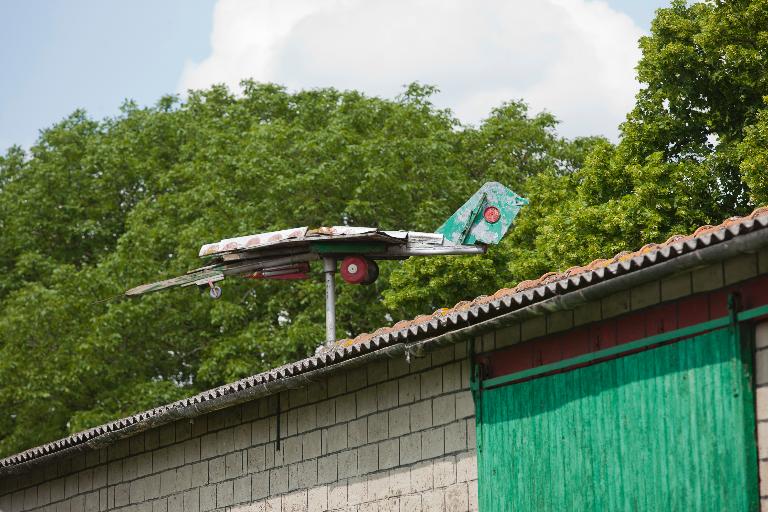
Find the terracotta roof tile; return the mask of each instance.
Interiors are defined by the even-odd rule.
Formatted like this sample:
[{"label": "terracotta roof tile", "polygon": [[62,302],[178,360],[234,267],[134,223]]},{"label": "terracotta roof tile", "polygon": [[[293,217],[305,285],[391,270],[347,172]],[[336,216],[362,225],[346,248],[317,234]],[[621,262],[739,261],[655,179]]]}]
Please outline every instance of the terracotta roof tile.
[{"label": "terracotta roof tile", "polygon": [[523,281],[512,287],[505,287],[490,295],[484,295],[469,301],[462,301],[450,308],[443,308],[436,311],[431,315],[422,315],[410,320],[402,320],[390,327],[379,328],[373,333],[362,333],[351,340],[347,339],[339,340],[336,345],[348,346],[367,341],[379,336],[426,323],[435,318],[469,310],[473,306],[487,303],[516,293],[559,281],[565,278],[591,271],[616,263],[628,261],[637,256],[641,256],[678,242],[700,237],[746,220],[751,220],[758,216],[768,214],[768,206],[761,206],[745,217],[731,217],[716,226],[708,225],[699,226],[691,235],[673,235],[661,244],[649,243],[634,251],[622,251],[609,259],[596,259],[586,265],[570,267],[563,272],[548,272],[536,279]]}]

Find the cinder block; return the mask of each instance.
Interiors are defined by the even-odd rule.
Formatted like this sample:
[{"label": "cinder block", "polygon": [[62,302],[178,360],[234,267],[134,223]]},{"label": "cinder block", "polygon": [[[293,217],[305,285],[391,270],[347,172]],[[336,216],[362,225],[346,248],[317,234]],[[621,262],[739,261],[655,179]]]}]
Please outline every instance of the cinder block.
[{"label": "cinder block", "polygon": [[432,359],[432,364],[436,366],[445,364],[453,360],[455,352],[455,350],[452,344],[450,344],[439,348],[435,350],[431,353]]},{"label": "cinder block", "polygon": [[316,404],[301,407],[297,412],[297,432],[302,433],[317,428]]},{"label": "cinder block", "polygon": [[322,512],[328,510],[328,487],[324,485],[314,487],[308,490],[308,512]]},{"label": "cinder block", "polygon": [[480,339],[481,348],[482,352],[489,352],[495,350],[496,346],[495,341],[495,332],[491,331],[483,334],[479,339]]},{"label": "cinder block", "polygon": [[193,465],[186,465],[181,467],[176,470],[176,491],[184,491],[192,488],[192,477]]},{"label": "cinder block", "polygon": [[24,510],[30,510],[37,506],[37,491],[36,487],[32,487],[24,490],[23,506]]},{"label": "cinder block", "polygon": [[547,333],[550,334],[563,331],[572,328],[574,324],[574,320],[573,311],[569,310],[565,310],[563,311],[557,311],[547,315]]},{"label": "cinder block", "polygon": [[[252,434],[251,445],[257,445],[262,444],[270,441],[270,419],[265,418],[257,421],[253,422],[252,427]],[[204,454],[202,458],[206,458]]]},{"label": "cinder block", "polygon": [[[38,486],[37,489],[38,505],[47,505],[50,501],[50,492],[51,488],[49,482],[45,482]],[[2,505],[0,501],[0,510],[3,510]],[[8,506],[5,508],[9,508]]]},{"label": "cinder block", "polygon": [[216,433],[211,433],[203,436],[200,439],[201,459],[207,459],[216,456],[217,454]]},{"label": "cinder block", "polygon": [[235,427],[233,432],[234,442],[234,450],[242,450],[247,448],[251,446],[252,438],[252,423],[248,422],[249,423],[244,423]]},{"label": "cinder block", "polygon": [[318,460],[318,482],[322,484],[333,482],[337,480],[338,458],[338,454],[332,454],[327,456],[321,457]]},{"label": "cinder block", "polygon": [[389,481],[388,472],[384,471],[385,472],[371,473],[367,477],[368,504],[373,506],[373,511],[378,512],[380,509],[381,501],[389,497]]},{"label": "cinder block", "polygon": [[359,477],[349,478],[347,486],[347,497],[349,505],[357,505],[366,502],[368,498],[367,485],[367,478],[363,476]]},{"label": "cinder block", "polygon": [[693,292],[695,293],[712,290],[724,286],[723,266],[720,262],[703,268],[697,269],[692,272]]},{"label": "cinder block", "polygon": [[[162,499],[151,502],[151,512],[168,512],[168,508],[167,498]],[[102,507],[102,510],[106,510],[106,509]]]},{"label": "cinder block", "polygon": [[520,342],[521,336],[521,331],[520,324],[514,324],[514,325],[506,327],[497,331],[495,337],[497,349],[507,347]]},{"label": "cinder block", "polygon": [[315,458],[321,455],[321,430],[314,430],[314,431],[305,433],[301,436],[302,442],[302,458],[304,459]]},{"label": "cinder block", "polygon": [[[183,446],[184,454],[184,463],[188,464],[196,462],[200,460],[200,438],[193,438],[195,439],[190,439],[184,442]],[[141,468],[141,461],[139,465]]]},{"label": "cinder block", "polygon": [[199,489],[192,489],[183,493],[183,508],[184,512],[199,512],[200,508],[199,497]]},{"label": "cinder block", "polygon": [[756,326],[755,331],[755,345],[757,349],[768,348],[768,321],[764,321]]},{"label": "cinder block", "polygon": [[397,381],[389,381],[378,384],[376,388],[377,398],[377,409],[380,411],[387,410],[396,407],[398,404],[398,385]]},{"label": "cinder block", "polygon": [[251,476],[246,476],[234,480],[233,485],[233,503],[241,503],[246,502],[251,500]]},{"label": "cinder block", "polygon": [[450,424],[445,427],[445,449],[446,453],[456,452],[466,450],[468,445],[467,428],[468,430],[467,424],[471,421],[474,426],[474,418],[470,418],[469,420],[460,420]]},{"label": "cinder block", "polygon": [[762,349],[755,352],[755,381],[757,386],[768,384],[768,349]]},{"label": "cinder block", "polygon": [[474,480],[469,482],[468,483],[469,510],[473,512],[478,510],[478,497],[477,480]]},{"label": "cinder block", "polygon": [[387,380],[388,376],[387,369],[388,365],[386,360],[369,363],[366,368],[367,370],[367,381],[369,385],[375,384]]},{"label": "cinder block", "polygon": [[307,397],[308,403],[315,403],[321,400],[325,400],[328,396],[327,387],[327,379],[321,379],[308,385],[307,390]]},{"label": "cinder block", "polygon": [[467,444],[468,447],[476,447],[476,427],[475,418],[469,418],[466,420]]},{"label": "cinder block", "polygon": [[631,310],[638,310],[660,303],[661,290],[660,281],[653,281],[636,287],[630,290]]},{"label": "cinder block", "polygon": [[267,497],[269,494],[269,483],[270,485],[269,473],[268,471],[264,471],[252,475],[252,499],[259,499]]},{"label": "cinder block", "polygon": [[264,444],[248,449],[246,457],[246,467],[248,473],[254,473],[266,470],[265,448]]},{"label": "cinder block", "polygon": [[228,428],[217,432],[216,436],[217,454],[222,455],[234,451],[234,428]]},{"label": "cinder block", "polygon": [[357,368],[352,369],[347,372],[347,391],[355,391],[363,388],[367,386],[367,370],[365,366],[362,366]]},{"label": "cinder block", "polygon": [[[78,475],[78,488],[80,493],[91,491],[93,488],[93,470],[88,469],[81,471]],[[131,478],[135,478],[135,471],[133,477]]]},{"label": "cinder block", "polygon": [[328,450],[324,450],[325,453],[330,453],[345,449],[348,447],[347,423],[343,423],[332,426],[324,431],[324,443]]},{"label": "cinder block", "polygon": [[425,400],[416,403],[410,406],[410,424],[412,432],[429,428],[433,425],[432,410],[432,400]]},{"label": "cinder block", "polygon": [[661,281],[661,301],[667,301],[683,297],[692,294],[692,279],[690,271],[682,274],[678,274],[667,278]]},{"label": "cinder block", "polygon": [[361,417],[377,411],[377,401],[376,388],[372,386],[363,389],[357,392],[356,395],[357,417]]},{"label": "cinder block", "polygon": [[413,510],[422,511],[422,505],[421,494],[412,494],[401,497],[400,502],[401,510],[409,511]]},{"label": "cinder block", "polygon": [[463,512],[469,510],[469,499],[467,485],[466,483],[457,483],[445,489],[445,510],[448,512]]},{"label": "cinder block", "polygon": [[190,465],[192,469],[191,482],[193,487],[199,487],[203,485],[208,483],[208,462],[201,462]]},{"label": "cinder block", "polygon": [[521,324],[521,341],[527,341],[527,340],[543,336],[546,334],[546,317],[542,315],[534,317],[524,320]]},{"label": "cinder block", "polygon": [[768,387],[758,387],[756,390],[756,395],[755,399],[756,407],[756,420],[764,420],[768,421]]},{"label": "cinder block", "polygon": [[374,414],[369,418],[368,425],[368,429],[367,438],[369,443],[379,441],[388,437],[388,414],[386,411],[381,413]]},{"label": "cinder block", "polygon": [[232,505],[234,501],[234,496],[233,481],[225,481],[217,484],[216,493],[216,505],[218,508],[225,507]]},{"label": "cinder block", "polygon": [[200,436],[207,432],[207,416],[202,416],[196,418],[190,419],[191,425],[191,436],[196,437]]},{"label": "cinder block", "polygon": [[388,361],[388,376],[391,380],[405,375],[409,373],[410,369],[410,364],[406,361],[405,357],[397,357]]},{"label": "cinder block", "polygon": [[417,374],[412,374],[398,379],[399,395],[399,404],[401,405],[411,403],[420,398],[420,388],[419,390],[420,376]]},{"label": "cinder block", "polygon": [[178,467],[184,464],[184,445],[181,443],[177,444],[173,444],[167,448],[168,452],[168,467]]},{"label": "cinder block", "polygon": [[162,426],[158,428],[159,442],[159,446],[164,446],[172,444],[175,442],[175,425],[171,423]]},{"label": "cinder block", "polygon": [[757,254],[743,254],[724,262],[724,277],[726,285],[736,283],[754,277],[758,275],[758,259]]},{"label": "cinder block", "polygon": [[348,439],[349,447],[355,447],[367,443],[368,418],[366,417],[349,422],[348,427]]},{"label": "cinder block", "polygon": [[400,466],[393,469],[389,472],[389,496],[403,496],[411,493],[410,476],[410,468]]},{"label": "cinder block", "polygon": [[373,444],[361,446],[357,451],[358,461],[358,470],[360,474],[367,474],[378,470],[378,460],[379,456],[378,451],[378,445]]},{"label": "cinder block", "polygon": [[434,489],[426,491],[422,495],[422,512],[444,512],[445,510],[444,489]]},{"label": "cinder block", "polygon": [[409,373],[419,373],[431,367],[432,367],[432,361],[431,354],[427,353],[421,354],[416,354],[412,353],[410,358]]},{"label": "cinder block", "polygon": [[574,325],[578,326],[598,321],[602,319],[601,309],[601,305],[599,301],[595,301],[593,302],[589,302],[576,307],[574,310]]},{"label": "cinder block", "polygon": [[379,469],[389,469],[398,465],[399,461],[399,439],[389,439],[378,444],[378,465]]},{"label": "cinder block", "polygon": [[156,475],[152,475],[143,478],[145,485],[145,499],[151,499],[158,498],[160,495],[161,478]]},{"label": "cinder block", "polygon": [[450,392],[458,390],[461,388],[461,361],[444,366],[443,369],[443,392]]},{"label": "cinder block", "polygon": [[[108,484],[111,485],[116,484],[122,481],[122,461],[114,461],[109,463],[107,471],[108,473]],[[74,494],[67,494],[67,482],[70,480],[66,480],[64,484],[64,497],[69,497]],[[73,489],[75,487],[70,487]]]},{"label": "cinder block", "polygon": [[200,488],[200,508],[202,512],[204,512],[215,509],[216,505],[216,485],[210,485]]},{"label": "cinder block", "polygon": [[74,497],[70,501],[70,512],[84,512],[84,495],[79,495]]},{"label": "cinder block", "polygon": [[416,433],[406,435],[399,438],[400,444],[399,453],[400,451],[400,464],[403,465],[412,463],[422,459],[422,454],[421,433]]},{"label": "cinder block", "polygon": [[477,463],[476,452],[473,450],[471,451],[458,454],[456,459],[457,481],[460,482],[465,482],[477,479]]},{"label": "cinder block", "polygon": [[299,407],[304,405],[308,403],[307,388],[302,386],[301,388],[293,389],[289,391],[289,403],[290,408],[294,408]]},{"label": "cinder block", "polygon": [[270,483],[270,495],[273,495],[287,492],[289,487],[288,466],[280,466],[269,471],[270,477],[269,476]]},{"label": "cinder block", "polygon": [[613,294],[601,300],[602,316],[604,319],[620,315],[630,311],[631,300],[630,299],[630,291],[624,290]]},{"label": "cinder block", "polygon": [[183,493],[178,493],[167,498],[167,502],[168,512],[183,512]]},{"label": "cinder block", "polygon": [[282,497],[282,512],[307,512],[308,508],[308,501],[307,490],[302,490],[290,493]]},{"label": "cinder block", "polygon": [[282,448],[284,463],[289,464],[302,460],[302,436],[294,436],[283,439]]},{"label": "cinder block", "polygon": [[165,471],[160,474],[160,496],[167,496],[174,493],[176,490],[176,469],[171,469]]},{"label": "cinder block", "polygon": [[399,437],[410,432],[410,406],[404,406],[396,409],[393,409],[388,412],[388,427],[390,437]]},{"label": "cinder block", "polygon": [[129,504],[130,492],[130,483],[123,483],[116,485],[114,493],[114,502],[116,507],[124,506]]},{"label": "cinder block", "polygon": [[340,452],[338,455],[338,478],[343,479],[359,475],[358,466],[357,449]]},{"label": "cinder block", "polygon": [[432,402],[433,413],[432,416],[434,425],[440,425],[454,421],[456,418],[455,399],[455,395],[451,394],[452,395],[446,395],[435,398]]},{"label": "cinder block", "polygon": [[318,483],[318,468],[317,459],[300,462],[297,466],[297,472],[296,477],[297,488],[305,489],[314,486]]},{"label": "cinder block", "polygon": [[329,509],[341,509],[347,506],[348,501],[347,498],[347,480],[341,480],[330,485],[328,489],[328,505]]},{"label": "cinder block", "polygon": [[[65,497],[70,498],[78,493],[78,478],[77,474],[73,474],[66,477],[65,482]],[[120,478],[117,482],[122,481],[122,473],[121,471]]]},{"label": "cinder block", "polygon": [[346,383],[346,373],[336,373],[329,376],[328,381],[328,397],[333,397],[341,394],[347,392]]},{"label": "cinder block", "polygon": [[424,398],[435,396],[441,394],[443,390],[442,368],[435,368],[421,374],[421,397]]},{"label": "cinder block", "polygon": [[226,461],[225,456],[221,456],[210,460],[208,463],[209,471],[209,479],[211,483],[217,483],[224,480],[226,477]]},{"label": "cinder block", "polygon": [[129,483],[129,503],[134,504],[142,502],[146,499],[145,494],[145,484],[144,479],[138,479],[140,480],[135,480]]},{"label": "cinder block", "polygon": [[421,492],[434,488],[433,473],[433,465],[431,461],[426,461],[414,465],[410,471],[410,483],[412,491],[417,492]]},{"label": "cinder block", "polygon": [[437,457],[443,455],[445,452],[445,433],[443,428],[435,428],[433,429],[422,432],[422,455],[424,459]]},{"label": "cinder block", "polygon": [[458,393],[454,395],[456,412],[456,417],[460,419],[465,417],[474,416],[475,412],[474,403],[471,392],[467,390]]},{"label": "cinder block", "polygon": [[99,491],[95,491],[89,493],[85,495],[85,506],[84,508],[85,512],[99,512]]},{"label": "cinder block", "polygon": [[[129,454],[134,455],[143,452],[145,449],[145,437],[143,432],[129,438]],[[98,463],[98,459],[97,459],[95,463]]]},{"label": "cinder block", "polygon": [[317,427],[323,427],[328,426],[336,422],[335,411],[335,402],[332,400],[325,400],[316,404]]},{"label": "cinder block", "polygon": [[434,483],[435,487],[445,487],[454,484],[456,481],[457,476],[456,463],[456,458],[453,456],[448,456],[434,461],[433,467]]},{"label": "cinder block", "polygon": [[226,478],[229,479],[239,477],[244,473],[244,462],[243,458],[244,452],[235,452],[230,454],[226,455],[225,462],[226,469],[225,467]]},{"label": "cinder block", "polygon": [[356,412],[355,393],[339,396],[335,401],[336,422],[340,422],[349,421],[356,418]]}]

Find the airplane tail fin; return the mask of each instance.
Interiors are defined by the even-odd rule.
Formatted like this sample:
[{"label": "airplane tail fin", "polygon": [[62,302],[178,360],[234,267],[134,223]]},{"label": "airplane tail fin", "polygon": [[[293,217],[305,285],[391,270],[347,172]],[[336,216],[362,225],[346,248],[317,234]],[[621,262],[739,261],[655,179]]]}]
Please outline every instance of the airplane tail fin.
[{"label": "airplane tail fin", "polygon": [[469,245],[478,243],[485,244],[498,244],[508,230],[522,207],[530,202],[498,182],[487,182],[463,205],[437,229],[436,233],[441,234],[448,240],[456,244]]}]

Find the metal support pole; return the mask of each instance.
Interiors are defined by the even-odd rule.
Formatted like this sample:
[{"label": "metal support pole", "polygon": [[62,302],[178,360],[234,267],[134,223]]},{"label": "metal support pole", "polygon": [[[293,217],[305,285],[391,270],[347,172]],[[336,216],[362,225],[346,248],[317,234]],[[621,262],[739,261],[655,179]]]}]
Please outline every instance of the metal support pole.
[{"label": "metal support pole", "polygon": [[333,344],[336,340],[335,305],[335,286],[336,258],[327,256],[323,258],[323,266],[325,275],[326,293],[326,344]]}]

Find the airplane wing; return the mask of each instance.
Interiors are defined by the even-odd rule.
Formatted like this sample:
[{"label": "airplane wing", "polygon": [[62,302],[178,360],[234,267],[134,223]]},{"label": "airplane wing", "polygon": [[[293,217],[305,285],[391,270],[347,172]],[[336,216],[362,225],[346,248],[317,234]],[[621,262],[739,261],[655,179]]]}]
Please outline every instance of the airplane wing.
[{"label": "airplane wing", "polygon": [[126,291],[125,296],[135,296],[174,287],[183,287],[195,284],[200,285],[204,285],[224,279],[225,275],[220,269],[200,269],[180,276],[165,280],[138,286]]}]

